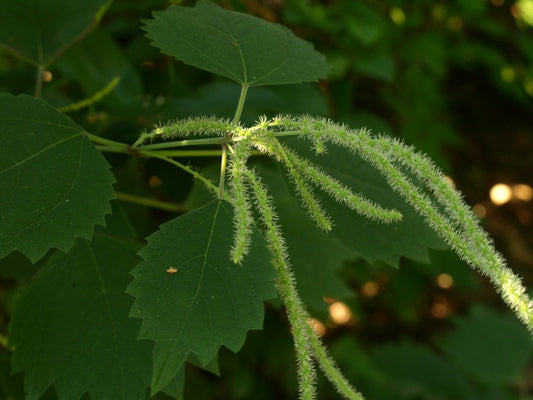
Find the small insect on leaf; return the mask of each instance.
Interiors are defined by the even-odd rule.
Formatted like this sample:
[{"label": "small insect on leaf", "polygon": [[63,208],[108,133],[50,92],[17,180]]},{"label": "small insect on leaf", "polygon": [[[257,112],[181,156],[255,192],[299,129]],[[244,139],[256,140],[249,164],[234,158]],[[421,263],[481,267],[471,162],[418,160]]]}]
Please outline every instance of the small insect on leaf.
[{"label": "small insect on leaf", "polygon": [[172,267],[170,267],[165,271],[170,275],[172,275],[178,272],[179,271],[175,268],[171,266]]}]

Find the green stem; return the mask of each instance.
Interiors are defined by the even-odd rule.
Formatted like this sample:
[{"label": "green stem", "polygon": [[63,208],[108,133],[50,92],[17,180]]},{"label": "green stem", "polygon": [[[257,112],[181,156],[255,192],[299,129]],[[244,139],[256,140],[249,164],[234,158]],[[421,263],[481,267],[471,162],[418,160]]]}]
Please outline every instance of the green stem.
[{"label": "green stem", "polygon": [[138,149],[138,154],[148,157],[152,157],[160,159],[169,163],[185,171],[190,174],[196,179],[202,181],[207,188],[214,193],[217,193],[218,191],[217,187],[209,180],[204,177],[200,174],[195,171],[191,168],[175,160],[159,154],[155,151],[147,151]]},{"label": "green stem", "polygon": [[117,86],[120,81],[120,76],[116,76],[102,89],[97,92],[90,97],[69,105],[59,108],[58,110],[64,113],[68,112],[77,111],[83,108],[88,107],[93,104],[99,101],[113,90]]},{"label": "green stem", "polygon": [[145,145],[141,146],[143,150],[155,150],[172,148],[179,147],[191,146],[200,145],[216,145],[224,143],[227,139],[223,137],[217,137],[215,138],[193,139],[177,141],[165,142],[153,144]]},{"label": "green stem", "polygon": [[85,132],[85,133],[92,142],[108,146],[108,147],[124,149],[128,149],[131,147],[127,144],[115,141],[98,136]]},{"label": "green stem", "polygon": [[222,144],[222,148],[221,167],[220,173],[219,188],[218,197],[221,201],[223,199],[224,191],[225,173],[227,161],[227,146],[226,144]]},{"label": "green stem", "polygon": [[[227,141],[231,138],[227,135],[223,138],[222,147],[222,151],[221,164],[219,184],[219,191],[218,198],[221,199],[224,197],[224,191],[225,173],[227,161]],[[242,85],[238,103],[232,122],[234,124],[238,124],[241,116],[248,88],[247,83]]]},{"label": "green stem", "polygon": [[223,151],[214,149],[215,150],[179,150],[159,151],[155,151],[160,155],[168,157],[217,157],[222,155]]},{"label": "green stem", "polygon": [[126,149],[123,148],[113,147],[102,145],[96,145],[95,147],[101,152],[115,153],[130,154],[132,153]]},{"label": "green stem", "polygon": [[42,92],[43,76],[45,68],[45,65],[41,64],[39,64],[37,68],[37,72],[36,79],[35,87],[34,96],[38,98],[41,97]]},{"label": "green stem", "polygon": [[177,213],[186,211],[186,208],[184,206],[168,202],[147,198],[125,193],[119,192],[115,192],[117,199],[135,204],[142,205],[163,210]]},{"label": "green stem", "polygon": [[237,107],[233,118],[232,123],[237,124],[240,120],[243,108],[247,93],[248,88],[248,84],[242,84],[240,95]]}]

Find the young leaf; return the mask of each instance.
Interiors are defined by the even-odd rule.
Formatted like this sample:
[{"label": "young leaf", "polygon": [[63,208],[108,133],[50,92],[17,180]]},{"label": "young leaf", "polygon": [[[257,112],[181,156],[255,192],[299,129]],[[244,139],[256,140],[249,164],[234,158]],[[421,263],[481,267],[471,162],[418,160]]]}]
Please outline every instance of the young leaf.
[{"label": "young leaf", "polygon": [[59,400],[78,400],[87,392],[93,399],[108,400],[126,400],[143,398],[151,373],[151,343],[136,339],[140,322],[127,317],[133,300],[123,292],[131,278],[128,271],[140,260],[135,254],[139,247],[131,242],[114,237],[108,232],[96,233],[91,243],[79,238],[68,254],[56,253],[24,293],[16,307],[10,326],[10,344],[16,348],[12,358],[13,372],[25,371],[25,385],[26,400],[37,400],[50,385],[54,384]]},{"label": "young leaf", "polygon": [[2,0],[0,4],[0,45],[39,65],[45,65],[87,31],[94,22],[97,16],[110,1],[106,0],[85,0],[81,2],[74,2],[70,0]]},{"label": "young leaf", "polygon": [[233,232],[232,208],[228,202],[213,201],[207,205],[161,225],[161,230],[148,237],[148,245],[139,253],[145,260],[132,271],[135,279],[126,290],[136,298],[130,315],[144,319],[139,337],[156,341],[153,354],[154,372],[152,380],[152,394],[165,388],[182,368],[187,358],[193,353],[204,367],[216,356],[219,349],[223,345],[235,352],[241,348],[248,330],[261,328],[263,317],[263,301],[276,296],[273,280],[277,274],[270,262],[271,256],[258,232],[254,229],[249,255],[240,266],[230,261]]},{"label": "young leaf", "polygon": [[14,96],[0,93],[0,191],[0,259],[17,248],[34,262],[54,247],[67,252],[77,237],[91,239],[95,224],[104,224],[104,215],[110,211],[109,200],[115,196],[112,187],[114,179],[105,160],[84,134],[83,129],[43,101],[26,95]]},{"label": "young leaf", "polygon": [[163,53],[173,56],[187,64],[221,75],[247,86],[255,86],[296,83],[315,81],[327,75],[329,68],[323,56],[314,50],[311,44],[298,38],[287,28],[246,14],[225,10],[209,0],[199,0],[194,8],[178,6],[171,7],[165,11],[153,13],[154,19],[144,21],[147,35]]}]

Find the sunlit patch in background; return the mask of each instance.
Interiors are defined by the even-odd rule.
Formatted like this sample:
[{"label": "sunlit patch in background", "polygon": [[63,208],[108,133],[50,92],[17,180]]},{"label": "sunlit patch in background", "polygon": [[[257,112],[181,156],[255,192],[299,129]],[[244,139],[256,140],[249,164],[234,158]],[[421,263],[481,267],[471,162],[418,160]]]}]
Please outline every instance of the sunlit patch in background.
[{"label": "sunlit patch in background", "polygon": [[438,319],[443,319],[447,317],[452,313],[452,309],[449,301],[446,297],[438,295],[434,297],[430,312],[431,316]]},{"label": "sunlit patch in background", "polygon": [[447,176],[444,176],[444,180],[446,180],[451,187],[456,188],[456,185],[454,181],[451,177]]},{"label": "sunlit patch in background", "polygon": [[527,202],[533,200],[533,188],[526,184],[515,184],[511,186],[503,183],[499,183],[491,187],[489,194],[490,198],[493,204],[498,205],[502,205],[514,199],[523,201]]},{"label": "sunlit patch in background", "polygon": [[389,14],[391,19],[396,25],[401,26],[405,24],[406,18],[405,14],[402,9],[398,7],[394,7],[390,9]]},{"label": "sunlit patch in background", "polygon": [[524,88],[528,94],[529,96],[533,97],[533,79],[529,78],[525,80],[524,84]]},{"label": "sunlit patch in background", "polygon": [[340,301],[335,301],[329,305],[329,315],[333,323],[337,325],[345,325],[347,326],[354,325],[356,321],[354,315],[349,307],[344,303]]},{"label": "sunlit patch in background", "polygon": [[327,333],[327,329],[324,323],[314,318],[308,318],[307,323],[311,326],[318,337],[322,337]]},{"label": "sunlit patch in background", "polygon": [[511,8],[511,12],[514,18],[522,21],[531,26],[533,26],[533,0],[518,0]]},{"label": "sunlit patch in background", "polygon": [[378,283],[373,281],[368,281],[362,285],[361,290],[362,295],[366,298],[370,298],[374,297],[378,294],[380,289]]},{"label": "sunlit patch in background", "polygon": [[45,70],[43,73],[42,78],[44,82],[51,82],[53,78],[51,71]]},{"label": "sunlit patch in background", "polygon": [[502,205],[506,203],[511,200],[512,196],[512,191],[509,185],[501,183],[499,183],[493,186],[492,186],[489,193],[490,199],[495,205]]},{"label": "sunlit patch in background", "polygon": [[514,81],[516,76],[515,70],[511,67],[507,66],[502,68],[501,67],[500,73],[501,79],[505,82],[509,82],[507,83]]},{"label": "sunlit patch in background", "polygon": [[446,289],[450,289],[453,285],[454,281],[452,276],[448,274],[444,273],[437,275],[436,282],[436,284],[441,288]]},{"label": "sunlit patch in background", "polygon": [[524,184],[516,184],[512,186],[512,194],[513,198],[524,201],[531,201],[533,198],[533,189],[531,186]]}]

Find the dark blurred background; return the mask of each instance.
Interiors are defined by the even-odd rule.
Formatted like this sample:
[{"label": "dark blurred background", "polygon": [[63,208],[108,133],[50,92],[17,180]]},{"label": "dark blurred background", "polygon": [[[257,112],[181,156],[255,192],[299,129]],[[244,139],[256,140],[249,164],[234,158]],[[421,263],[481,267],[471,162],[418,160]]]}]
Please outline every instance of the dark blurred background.
[{"label": "dark blurred background", "polygon": [[[375,132],[399,137],[430,155],[465,196],[513,270],[523,277],[526,286],[533,287],[533,0],[380,1],[292,0],[217,0],[223,6],[288,26],[296,35],[313,43],[332,65],[329,77],[317,84],[250,88],[242,119],[248,124],[262,114],[305,113],[327,116],[356,128],[365,126]],[[448,252],[431,251],[431,265],[403,260],[399,270],[383,264],[369,265],[361,260],[348,263],[342,273],[354,294],[343,299],[325,298],[328,313],[316,311],[316,327],[352,382],[370,399],[533,399],[532,343],[523,327],[506,311],[493,287]],[[114,1],[99,27],[61,56],[44,74],[43,98],[58,108],[95,94],[118,75],[121,79],[116,89],[93,106],[69,115],[90,132],[129,143],[159,121],[200,114],[232,115],[240,92],[236,84],[182,64],[151,47],[140,27],[140,20],[172,4],[193,5],[194,1]],[[271,399],[296,398],[297,389],[291,341],[283,311],[268,304],[264,331],[251,333],[244,349],[236,356],[223,349],[221,356],[221,378],[191,367],[188,371],[186,391],[187,399]],[[192,182],[178,171],[151,161],[110,156],[118,182],[115,190],[175,203],[186,208]],[[0,49],[0,92],[34,93],[35,69]],[[32,274],[5,273],[1,280],[0,300],[3,304],[0,327],[4,334],[17,291]],[[124,203],[141,238],[146,236],[171,214]],[[338,398],[328,383],[320,382],[320,399]],[[7,377],[7,364],[0,364],[0,384]],[[208,166],[213,160],[191,160],[195,165]]]}]

